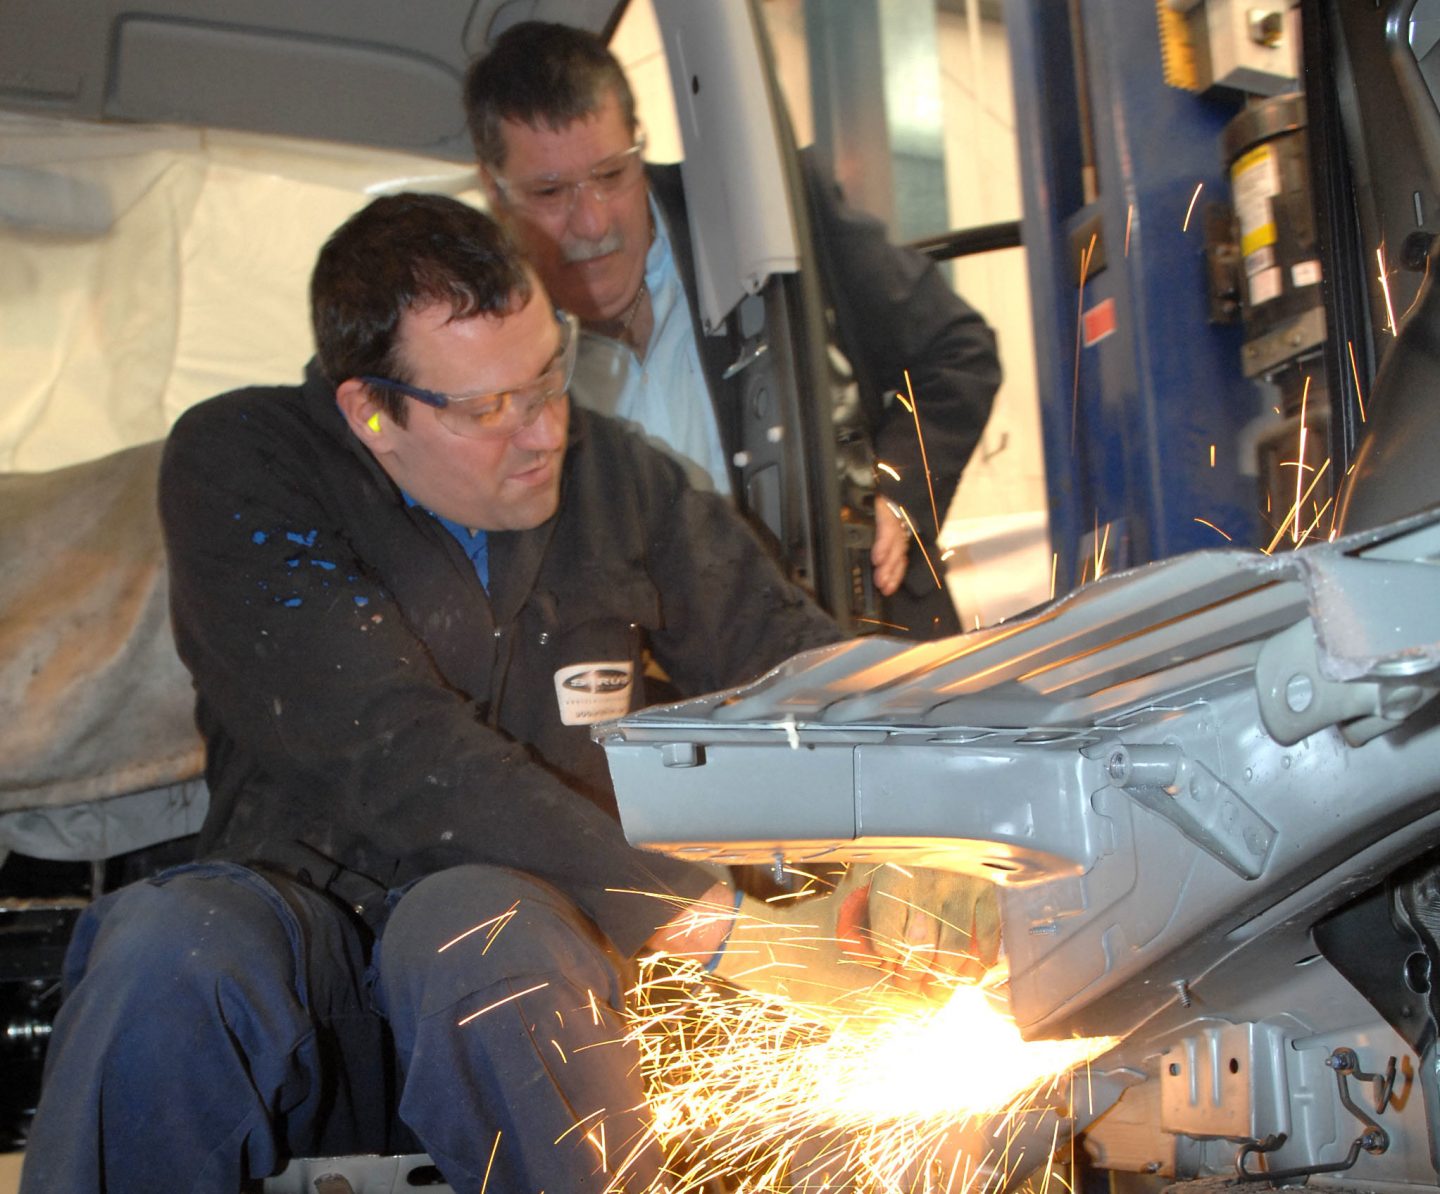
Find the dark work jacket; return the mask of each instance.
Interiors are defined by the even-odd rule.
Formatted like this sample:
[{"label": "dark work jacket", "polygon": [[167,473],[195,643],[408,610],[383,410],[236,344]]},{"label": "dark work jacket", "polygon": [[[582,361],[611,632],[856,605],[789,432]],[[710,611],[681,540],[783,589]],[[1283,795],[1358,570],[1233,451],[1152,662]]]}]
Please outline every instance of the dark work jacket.
[{"label": "dark work jacket", "polygon": [[584,725],[561,724],[555,672],[574,663],[630,661],[636,676],[629,707],[644,704],[640,651],[647,645],[684,694],[712,691],[745,681],[801,649],[838,639],[836,626],[778,572],[759,543],[720,499],[690,490],[676,465],[609,420],[574,408],[558,513],[535,531],[491,533],[489,594],[458,543],[424,510],[412,507],[346,427],[329,384],[312,369],[303,386],[245,389],[199,404],[178,420],[165,449],[160,488],[177,644],[194,679],[212,803],[201,837],[202,855],[273,866],[354,900],[447,866],[475,861],[511,866],[543,878],[570,894],[623,951],[630,954],[672,913],[662,902],[626,891],[699,894],[711,880],[689,864],[629,847],[619,829],[603,754]]},{"label": "dark work jacket", "polygon": [[[994,334],[981,315],[955,294],[932,260],[917,251],[891,244],[881,221],[844,205],[833,182],[826,179],[812,152],[800,154],[807,211],[826,304],[834,311],[838,345],[855,370],[864,418],[877,457],[901,474],[898,482],[882,473],[877,480],[882,493],[905,508],[929,547],[936,537],[921,447],[912,414],[901,403],[884,401],[889,392],[906,393],[906,370],[920,411],[930,475],[940,519],[944,519],[965,466],[980,439],[1002,377]],[[679,166],[649,166],[652,193],[665,216],[678,269],[685,282],[697,339],[713,401],[720,389],[718,379],[735,354],[723,337],[705,337],[699,312],[694,256]],[[935,587],[920,552],[911,552],[907,582],[921,591]],[[722,433],[734,423],[716,410]],[[725,443],[726,457],[733,457],[737,444]]]}]

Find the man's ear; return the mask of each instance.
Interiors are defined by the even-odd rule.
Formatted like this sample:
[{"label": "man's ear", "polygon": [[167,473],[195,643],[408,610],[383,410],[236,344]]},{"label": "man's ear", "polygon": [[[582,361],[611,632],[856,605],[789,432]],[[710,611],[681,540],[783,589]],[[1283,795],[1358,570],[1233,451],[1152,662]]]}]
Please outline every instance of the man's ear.
[{"label": "man's ear", "polygon": [[351,378],[341,383],[336,392],[336,401],[352,433],[373,451],[379,453],[389,449],[393,420],[386,414],[368,386],[357,379]]}]

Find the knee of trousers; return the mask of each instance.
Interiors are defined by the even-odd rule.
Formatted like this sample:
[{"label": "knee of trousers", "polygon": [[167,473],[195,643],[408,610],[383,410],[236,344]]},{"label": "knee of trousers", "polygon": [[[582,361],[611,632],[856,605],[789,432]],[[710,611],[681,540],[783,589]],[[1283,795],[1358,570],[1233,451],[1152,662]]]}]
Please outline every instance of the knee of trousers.
[{"label": "knee of trousers", "polygon": [[251,987],[273,986],[289,991],[295,987],[297,944],[294,931],[270,899],[224,874],[182,874],[161,882],[143,881],[107,896],[84,915],[66,965],[71,977],[90,985],[104,985],[113,999],[163,1003],[184,990],[213,992],[219,984],[234,982]]},{"label": "knee of trousers", "polygon": [[105,1055],[108,1068],[125,1067],[138,1055],[148,1066],[185,1066],[240,1050],[254,1070],[254,1080],[279,1089],[290,1081],[294,1051],[314,1032],[302,929],[278,893],[255,874],[238,867],[216,867],[135,884],[100,900],[82,919],[66,965],[70,986],[56,1022],[55,1038]]},{"label": "knee of trousers", "polygon": [[505,868],[469,864],[441,871],[420,881],[400,899],[384,927],[378,951],[381,996],[393,1021],[407,1012],[417,1018],[434,1014],[476,993],[494,989],[503,995],[523,983],[545,981],[558,975],[613,1007],[623,1000],[624,966],[606,937],[562,892],[538,878]]}]

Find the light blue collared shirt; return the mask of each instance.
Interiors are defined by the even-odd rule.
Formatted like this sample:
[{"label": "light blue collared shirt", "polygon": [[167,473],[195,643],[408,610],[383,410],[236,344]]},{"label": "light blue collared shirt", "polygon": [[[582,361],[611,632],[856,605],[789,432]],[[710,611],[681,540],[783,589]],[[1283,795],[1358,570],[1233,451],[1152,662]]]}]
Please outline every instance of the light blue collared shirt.
[{"label": "light blue collared shirt", "polygon": [[677,271],[665,222],[652,197],[650,204],[656,232],[646,256],[645,281],[650,293],[654,324],[643,361],[625,344],[586,330],[581,334],[571,398],[589,409],[616,417],[683,466],[692,486],[729,497],[731,493],[729,473],[711,400],[702,369],[686,294]]}]

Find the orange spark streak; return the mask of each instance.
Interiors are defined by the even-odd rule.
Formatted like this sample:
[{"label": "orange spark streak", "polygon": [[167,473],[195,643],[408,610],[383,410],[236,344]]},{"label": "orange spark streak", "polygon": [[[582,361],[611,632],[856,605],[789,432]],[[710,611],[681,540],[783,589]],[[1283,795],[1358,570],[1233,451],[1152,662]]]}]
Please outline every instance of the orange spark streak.
[{"label": "orange spark streak", "polygon": [[1215,466],[1216,458],[1216,445],[1212,442],[1209,446],[1209,465],[1212,470]]},{"label": "orange spark streak", "polygon": [[1346,341],[1356,389],[1356,395],[1359,406],[1362,424],[1367,421],[1361,385],[1352,341]]},{"label": "orange spark streak", "polygon": [[608,1163],[605,1134],[605,1125],[603,1121],[597,1125],[595,1130],[586,1134],[585,1138],[596,1150],[600,1159],[600,1165],[602,1172],[608,1170]]},{"label": "orange spark streak", "polygon": [[1292,511],[1299,509],[1304,500],[1319,482],[1330,466],[1331,461],[1327,459],[1315,475],[1305,493],[1291,511],[1287,511],[1276,534],[1264,550],[1264,554],[1271,554],[1276,546],[1284,535],[1290,523]]},{"label": "orange spark streak", "polygon": [[492,1146],[492,1150],[488,1161],[480,1190],[480,1194],[484,1194],[488,1186],[488,1182],[500,1141],[501,1137],[501,1132],[497,1130],[496,1138]]},{"label": "orange spark streak", "polygon": [[1052,564],[1049,596],[1052,601],[1056,594],[1056,588],[1058,568],[1058,552],[1052,552]]},{"label": "orange spark streak", "polygon": [[1376,250],[1380,281],[1389,323],[1389,330],[1392,335],[1399,335],[1393,309],[1388,280],[1388,272],[1386,268],[1384,257],[1384,248],[1383,243]]},{"label": "orange spark streak", "polygon": [[943,589],[943,585],[933,563],[908,514],[903,507],[893,503],[889,503],[893,512],[905,522],[910,531],[914,542],[918,546],[938,588]]},{"label": "orange spark streak", "polygon": [[457,1026],[462,1026],[487,1013],[503,1005],[511,1002],[536,991],[546,988],[551,984],[546,981],[501,999],[479,1010],[468,1015],[457,1022]]},{"label": "orange spark streak", "polygon": [[903,373],[911,406],[911,410],[921,453],[922,465],[926,478],[936,535],[939,536],[941,528],[931,473],[929,469],[925,442],[918,411],[918,402],[915,396],[908,368]]},{"label": "orange spark streak", "polygon": [[858,622],[875,625],[903,632],[908,632],[910,627],[874,618],[860,617],[856,617]]},{"label": "orange spark streak", "polygon": [[885,462],[881,461],[877,461],[875,467],[879,470],[885,473],[897,481],[901,479],[900,474],[892,466]]},{"label": "orange spark streak", "polygon": [[1100,579],[1105,573],[1105,558],[1107,553],[1109,536],[1113,523],[1106,522],[1103,538],[1100,533],[1097,510],[1095,518],[1095,526],[1093,539],[1095,544],[1095,580]]},{"label": "orange spark streak", "polygon": [[553,1143],[557,1145],[573,1132],[577,1130],[588,1121],[602,1116],[606,1114],[606,1108],[601,1108],[582,1117],[558,1136]]},{"label": "orange spark streak", "polygon": [[1074,383],[1072,401],[1071,452],[1075,453],[1078,425],[1078,394],[1080,379],[1080,365],[1083,336],[1084,294],[1091,257],[1097,241],[1098,233],[1093,233],[1089,243],[1081,255],[1080,274],[1077,303],[1077,317],[1074,358]]},{"label": "orange spark streak", "polygon": [[1187,231],[1193,210],[1204,185],[1202,180],[1196,187],[1189,204],[1182,226],[1182,232]]},{"label": "orange spark streak", "polygon": [[1124,243],[1124,249],[1123,256],[1128,258],[1131,236],[1131,232],[1135,207],[1133,202],[1127,206],[1127,216]]},{"label": "orange spark streak", "polygon": [[1302,546],[1318,525],[1326,510],[1330,507],[1333,502],[1333,497],[1327,499],[1326,503],[1317,510],[1315,516],[1301,537],[1297,546]]},{"label": "orange spark streak", "polygon": [[1296,486],[1295,527],[1292,541],[1298,541],[1300,510],[1303,499],[1301,492],[1303,477],[1307,431],[1306,418],[1307,414],[1308,392],[1312,378],[1307,373],[1303,390],[1300,418],[1299,442],[1297,456],[1298,465],[1296,477]]},{"label": "orange spark streak", "polygon": [[[519,901],[517,900],[506,911],[476,925],[455,937],[438,948],[437,953],[444,952],[456,944],[477,932],[497,924],[496,933],[515,915]],[[493,941],[495,933],[489,939]],[[486,949],[491,942],[487,941]]]},{"label": "orange spark streak", "polygon": [[1221,535],[1228,541],[1233,541],[1232,537],[1215,524],[1201,517],[1195,517],[1194,521],[1204,525],[1215,531]]}]

